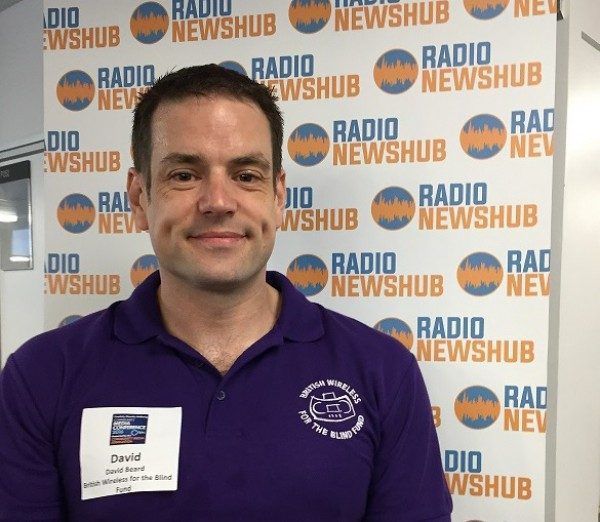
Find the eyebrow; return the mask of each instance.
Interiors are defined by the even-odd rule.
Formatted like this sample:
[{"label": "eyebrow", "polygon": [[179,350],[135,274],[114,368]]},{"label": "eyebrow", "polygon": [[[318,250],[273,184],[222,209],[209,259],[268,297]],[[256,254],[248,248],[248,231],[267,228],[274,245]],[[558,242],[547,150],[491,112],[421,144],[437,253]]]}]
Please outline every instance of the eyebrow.
[{"label": "eyebrow", "polygon": [[[207,160],[203,155],[172,152],[160,160],[161,165],[178,164],[186,164],[197,165],[202,167],[207,166],[209,162]],[[256,166],[268,171],[272,168],[271,162],[261,153],[252,153],[234,158],[227,163],[231,167]]]},{"label": "eyebrow", "polygon": [[176,163],[182,163],[191,164],[206,165],[207,163],[206,159],[200,155],[192,154],[178,153],[174,152],[169,154],[160,160],[160,164],[164,165]]},{"label": "eyebrow", "polygon": [[236,158],[232,159],[229,163],[233,167],[239,166],[254,165],[262,168],[265,170],[271,170],[272,165],[270,161],[261,153],[253,153]]}]

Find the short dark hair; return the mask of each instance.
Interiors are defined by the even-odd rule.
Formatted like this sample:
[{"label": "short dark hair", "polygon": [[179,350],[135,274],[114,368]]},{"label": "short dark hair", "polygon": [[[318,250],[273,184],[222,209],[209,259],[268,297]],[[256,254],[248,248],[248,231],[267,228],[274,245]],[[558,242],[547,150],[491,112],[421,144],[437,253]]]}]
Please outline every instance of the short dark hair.
[{"label": "short dark hair", "polygon": [[170,101],[179,101],[189,97],[224,96],[255,103],[262,111],[269,122],[272,146],[273,181],[275,185],[277,175],[282,169],[283,120],[281,112],[275,102],[278,100],[272,90],[244,75],[214,64],[187,67],[160,77],[149,90],[141,94],[134,112],[131,143],[134,166],[146,180],[146,185],[149,191],[151,184],[150,167],[152,147],[152,118],[160,103]]}]

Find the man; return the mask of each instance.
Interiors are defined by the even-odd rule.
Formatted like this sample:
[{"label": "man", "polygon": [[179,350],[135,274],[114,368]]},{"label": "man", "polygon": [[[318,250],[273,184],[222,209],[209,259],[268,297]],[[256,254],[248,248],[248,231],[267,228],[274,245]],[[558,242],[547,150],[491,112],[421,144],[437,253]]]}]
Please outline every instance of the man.
[{"label": "man", "polygon": [[285,176],[281,166],[282,120],[270,91],[247,78],[214,65],[184,69],[161,78],[141,100],[135,111],[132,146],[135,167],[128,172],[128,192],[136,225],[149,232],[160,266],[126,301],[29,341],[7,363],[0,385],[0,520],[119,520],[129,516],[139,520],[196,521],[449,521],[451,503],[442,473],[439,449],[428,398],[414,357],[391,338],[308,301],[282,275],[265,271],[284,210]]}]

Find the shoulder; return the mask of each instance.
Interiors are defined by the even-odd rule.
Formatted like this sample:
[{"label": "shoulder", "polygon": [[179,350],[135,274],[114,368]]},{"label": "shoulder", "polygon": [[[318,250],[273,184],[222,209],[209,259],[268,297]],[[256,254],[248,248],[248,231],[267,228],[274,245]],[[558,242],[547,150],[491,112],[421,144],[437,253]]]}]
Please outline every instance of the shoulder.
[{"label": "shoulder", "polygon": [[[111,335],[111,308],[84,317],[71,324],[37,335],[28,341],[9,357],[0,377],[0,394],[3,407],[13,411],[17,408],[28,422],[37,422],[36,426],[45,426],[44,430],[52,430],[61,424],[57,417],[68,417],[73,402],[79,399],[97,374],[101,372],[108,358],[105,349],[110,349],[106,341]],[[0,417],[7,412],[0,410]]]},{"label": "shoulder", "polygon": [[366,383],[379,394],[387,395],[396,393],[403,383],[414,378],[415,372],[420,372],[414,355],[396,339],[369,326],[357,320],[320,306],[325,334],[322,339],[323,349],[341,360],[348,371],[358,379]]},{"label": "shoulder", "polygon": [[113,317],[113,309],[116,303],[107,309],[83,317],[72,323],[38,335],[29,340],[10,356],[2,373],[4,378],[3,386],[10,386],[10,383],[27,393],[40,410],[51,412],[61,403],[68,403],[78,395],[105,366],[110,357]]},{"label": "shoulder", "polygon": [[11,358],[21,367],[37,366],[75,357],[81,356],[85,352],[101,344],[103,339],[112,335],[113,309],[119,303],[115,303],[108,308],[83,317],[67,325],[56,328],[40,334],[30,339],[12,354]]},{"label": "shoulder", "polygon": [[411,365],[415,358],[410,351],[396,339],[365,324],[358,320],[318,305],[321,312],[325,334],[328,341],[333,342],[342,349],[346,348],[350,352],[354,353],[359,356],[365,356],[370,358],[397,359],[402,365]]}]

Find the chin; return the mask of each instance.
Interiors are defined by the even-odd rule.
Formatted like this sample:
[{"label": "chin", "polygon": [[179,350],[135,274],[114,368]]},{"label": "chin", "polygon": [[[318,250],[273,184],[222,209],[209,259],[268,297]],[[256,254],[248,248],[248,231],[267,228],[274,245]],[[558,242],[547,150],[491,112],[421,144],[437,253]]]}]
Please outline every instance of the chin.
[{"label": "chin", "polygon": [[245,277],[237,271],[235,272],[231,272],[208,274],[196,274],[192,279],[188,279],[196,288],[215,292],[226,293],[236,290],[250,279],[252,277]]}]

